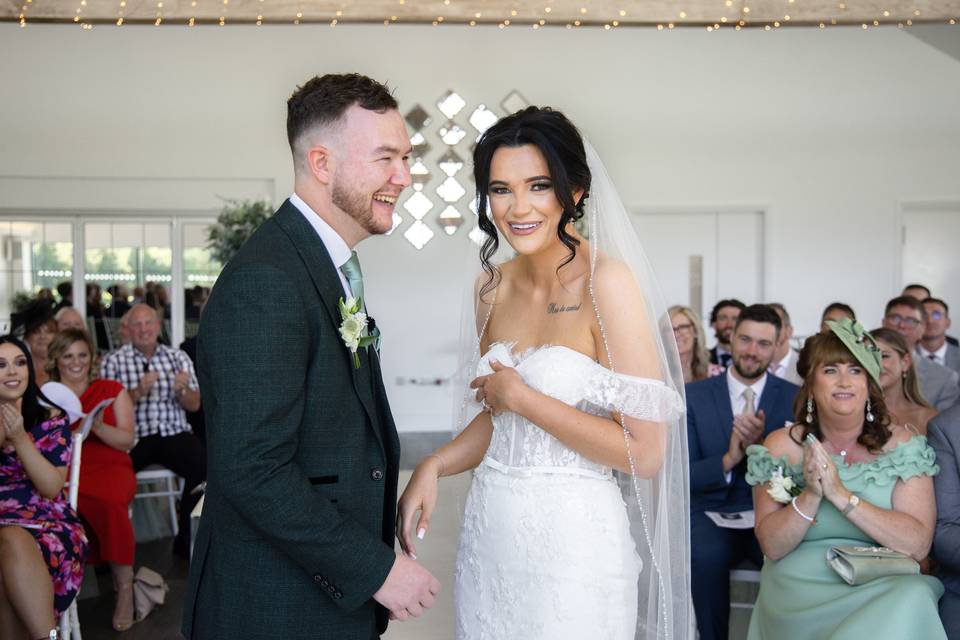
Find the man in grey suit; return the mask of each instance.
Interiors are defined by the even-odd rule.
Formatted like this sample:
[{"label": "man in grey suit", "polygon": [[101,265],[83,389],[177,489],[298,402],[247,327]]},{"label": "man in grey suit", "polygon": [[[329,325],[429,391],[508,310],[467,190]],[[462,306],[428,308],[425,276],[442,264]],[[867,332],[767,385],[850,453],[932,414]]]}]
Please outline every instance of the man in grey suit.
[{"label": "man in grey suit", "polygon": [[948,342],[946,332],[951,327],[951,320],[949,316],[949,308],[946,302],[938,298],[929,297],[922,302],[926,316],[924,333],[918,345],[918,352],[921,357],[926,358],[946,367],[960,374],[960,348]]},{"label": "man in grey suit", "polygon": [[928,424],[928,441],[935,451],[940,472],[934,479],[938,514],[933,545],[933,555],[940,565],[940,577],[946,588],[945,592],[940,601],[940,614],[949,639],[960,640],[960,404],[942,413]]},{"label": "man in grey suit", "polygon": [[294,163],[294,192],[271,218],[264,222],[224,269],[205,308],[198,341],[198,371],[204,402],[208,447],[208,482],[184,606],[183,635],[192,640],[300,638],[374,640],[385,630],[388,620],[416,616],[432,605],[441,585],[416,560],[394,553],[399,441],[383,386],[378,355],[372,343],[377,335],[372,322],[350,310],[351,332],[342,314],[343,301],[356,299],[360,311],[372,309],[372,301],[365,301],[356,245],[369,236],[390,231],[397,197],[412,182],[407,162],[411,144],[395,99],[383,85],[358,74],[313,77],[288,100],[287,132]]},{"label": "man in grey suit", "polygon": [[794,332],[790,316],[783,304],[779,303],[770,303],[766,306],[771,307],[780,318],[782,325],[772,362],[769,367],[768,372],[780,378],[788,381],[798,386],[802,386],[803,381],[797,370],[797,365],[799,353],[792,348],[791,342]]},{"label": "man in grey suit", "polygon": [[[940,412],[956,404],[960,397],[960,374],[919,355],[913,361],[920,383],[922,394]],[[925,330],[926,313],[922,303],[911,296],[901,296],[891,300],[887,303],[883,320],[883,327],[899,332],[906,340],[912,352],[917,353],[917,346]]]}]

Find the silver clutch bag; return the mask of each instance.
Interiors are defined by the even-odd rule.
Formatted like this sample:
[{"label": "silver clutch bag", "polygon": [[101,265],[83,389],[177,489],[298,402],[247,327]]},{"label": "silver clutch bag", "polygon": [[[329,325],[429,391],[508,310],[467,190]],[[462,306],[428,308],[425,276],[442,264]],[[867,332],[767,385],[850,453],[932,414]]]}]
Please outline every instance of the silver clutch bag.
[{"label": "silver clutch bag", "polygon": [[827,551],[826,562],[844,581],[851,585],[859,585],[881,577],[900,575],[919,575],[920,571],[919,563],[909,556],[885,547],[851,546],[834,546]]}]

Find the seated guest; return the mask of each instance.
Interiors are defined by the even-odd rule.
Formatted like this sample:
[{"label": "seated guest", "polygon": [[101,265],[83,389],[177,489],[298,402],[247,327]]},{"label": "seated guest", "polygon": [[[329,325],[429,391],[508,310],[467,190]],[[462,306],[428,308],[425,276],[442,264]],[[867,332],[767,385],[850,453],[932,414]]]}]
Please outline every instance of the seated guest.
[{"label": "seated guest", "polygon": [[35,368],[34,374],[38,387],[47,381],[45,366],[48,346],[57,330],[56,323],[54,319],[54,303],[50,300],[37,298],[33,300],[19,312],[12,314],[12,335],[21,336],[31,353],[31,357]]},{"label": "seated guest", "polygon": [[905,286],[900,296],[910,296],[921,302],[925,299],[931,297],[932,294],[930,289],[925,285],[917,283],[912,283]]},{"label": "seated guest", "polygon": [[135,471],[139,471],[150,465],[159,464],[184,478],[185,484],[180,506],[179,531],[174,544],[174,552],[186,558],[189,553],[189,514],[199,498],[191,492],[206,476],[205,455],[201,443],[191,431],[185,411],[197,411],[200,406],[200,394],[193,366],[188,356],[178,349],[159,344],[160,320],[156,311],[145,304],[137,304],[128,313],[127,323],[131,342],[105,356],[101,365],[101,377],[120,382],[129,393],[134,403],[136,432],[140,440],[130,453]]},{"label": "seated guest", "polygon": [[927,298],[922,302],[926,315],[926,321],[923,334],[918,347],[919,355],[959,373],[960,375],[960,348],[949,342],[946,332],[951,326],[948,305],[943,300],[936,298]]},{"label": "seated guest", "polygon": [[[932,297],[932,293],[930,289],[924,285],[915,283],[913,284],[908,284],[903,290],[901,294],[903,296],[910,296],[922,302]],[[946,336],[945,339],[947,343],[956,346],[960,346],[957,339],[951,336]]]},{"label": "seated guest", "polygon": [[929,441],[936,454],[936,460],[941,472],[934,479],[937,508],[937,519],[932,552],[939,565],[939,575],[946,589],[940,601],[940,615],[949,640],[960,640],[960,405],[956,405],[933,419],[929,426]]},{"label": "seated guest", "polygon": [[896,331],[880,328],[869,333],[876,341],[882,355],[882,368],[880,380],[888,413],[894,423],[902,425],[912,425],[924,436],[927,432],[927,423],[937,414],[937,410],[927,401],[920,390],[919,382],[913,366],[914,355],[910,351],[905,339]]},{"label": "seated guest", "polygon": [[54,319],[55,319],[58,332],[68,330],[66,329],[86,330],[86,325],[82,316],[74,307],[63,307],[56,312]]},{"label": "seated guest", "polygon": [[48,370],[50,379],[64,384],[79,397],[84,414],[106,399],[114,400],[95,423],[83,446],[79,485],[78,510],[88,526],[87,530],[91,543],[89,563],[109,562],[117,590],[117,601],[112,623],[115,630],[124,631],[133,624],[133,572],[135,537],[128,511],[136,493],[136,481],[131,460],[127,452],[134,445],[133,403],[121,383],[105,379],[92,380],[93,344],[86,332],[72,329],[57,333],[49,348]]},{"label": "seated guest", "polygon": [[[881,385],[881,352],[860,324],[847,320],[830,324],[831,332],[808,339],[801,354],[799,370],[805,381],[795,403],[796,423],[773,432],[763,444],[748,448],[748,482],[753,486],[757,536],[765,556],[760,591],[751,620],[748,639],[779,638],[786,640],[815,638],[889,640],[946,638],[935,607],[944,587],[933,577],[917,575],[882,576],[851,587],[825,561],[827,551],[834,546],[885,546],[921,561],[929,553],[936,517],[932,477],[939,471],[925,437],[890,420]],[[801,491],[792,498],[781,486],[778,493],[772,479],[778,475],[791,478]]]},{"label": "seated guest", "polygon": [[842,302],[832,302],[824,310],[821,317],[820,334],[829,333],[829,328],[826,321],[839,321],[845,318],[856,321],[856,315],[852,307]]},{"label": "seated guest", "polygon": [[717,345],[710,350],[710,362],[725,369],[729,367],[732,359],[730,340],[739,315],[746,305],[737,299],[725,299],[719,301],[711,310],[710,325],[714,330]]},{"label": "seated guest", "polygon": [[127,300],[129,296],[125,285],[117,283],[109,286],[107,291],[111,296],[111,305],[105,312],[106,316],[112,318],[119,318],[129,311],[131,307]]},{"label": "seated guest", "polygon": [[[926,358],[919,357],[915,359],[914,365],[924,397],[936,408],[941,411],[955,404],[960,398],[960,377],[957,373]],[[882,327],[899,332],[905,339],[912,353],[916,353],[918,344],[925,329],[926,312],[921,302],[909,296],[903,296],[890,300],[886,306]]]},{"label": "seated guest", "polygon": [[779,303],[769,303],[768,305],[777,313],[781,320],[782,325],[779,339],[769,371],[773,375],[797,385],[802,383],[796,369],[798,354],[791,346],[791,341],[794,335],[794,331],[789,314],[783,305]]},{"label": "seated guest", "polygon": [[720,374],[723,370],[717,365],[710,363],[708,353],[705,347],[705,338],[703,329],[697,314],[689,307],[674,305],[668,309],[678,349],[685,383],[697,381]]},{"label": "seated guest", "polygon": [[56,304],[55,309],[57,311],[64,307],[69,307],[73,305],[72,294],[72,281],[65,281],[57,284],[56,290],[61,300]]},{"label": "seated guest", "polygon": [[83,578],[83,565],[87,550],[87,539],[79,517],[69,505],[63,490],[71,454],[68,418],[61,409],[41,407],[40,400],[47,401],[37,386],[30,354],[25,344],[10,335],[0,338],[0,493],[0,612],[0,639],[18,639],[55,638],[56,615],[62,614],[75,597]]},{"label": "seated guest", "polygon": [[752,305],[740,313],[732,338],[732,365],[723,375],[686,385],[688,440],[691,471],[691,564],[693,601],[701,640],[727,639],[729,616],[729,571],[747,559],[761,564],[761,554],[752,530],[719,527],[705,512],[733,514],[752,509],[750,490],[746,482],[745,448],[761,440],[766,433],[781,426],[792,417],[792,406],[797,389],[795,385],[767,374],[779,336],[780,320],[776,312],[766,305]]}]

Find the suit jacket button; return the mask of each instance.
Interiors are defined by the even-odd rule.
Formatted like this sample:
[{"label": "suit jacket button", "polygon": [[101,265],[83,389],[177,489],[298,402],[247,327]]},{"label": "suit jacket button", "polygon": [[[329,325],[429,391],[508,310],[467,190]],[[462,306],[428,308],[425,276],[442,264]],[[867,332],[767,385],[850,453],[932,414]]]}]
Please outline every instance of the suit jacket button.
[{"label": "suit jacket button", "polygon": [[371,470],[370,476],[372,480],[377,481],[381,480],[384,474],[382,470],[378,468],[375,468]]},{"label": "suit jacket button", "polygon": [[342,599],[342,593],[338,591],[334,593],[333,597],[338,600],[341,599]]},{"label": "suit jacket button", "polygon": [[323,579],[322,578],[319,574],[317,574],[313,576],[313,578],[314,582],[319,583],[321,583]]},{"label": "suit jacket button", "polygon": [[332,585],[328,585],[330,586],[327,586],[327,590],[331,593],[333,593],[336,591],[336,587]]},{"label": "suit jacket button", "polygon": [[324,579],[319,581],[321,586],[322,587],[326,588],[329,584],[327,580]]}]

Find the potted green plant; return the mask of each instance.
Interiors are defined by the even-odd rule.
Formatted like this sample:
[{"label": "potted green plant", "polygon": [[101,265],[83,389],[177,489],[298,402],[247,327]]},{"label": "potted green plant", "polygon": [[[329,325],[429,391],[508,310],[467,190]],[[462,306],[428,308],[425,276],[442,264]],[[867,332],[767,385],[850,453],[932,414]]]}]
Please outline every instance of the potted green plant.
[{"label": "potted green plant", "polygon": [[271,205],[264,201],[248,201],[228,200],[218,216],[217,222],[209,227],[208,234],[208,248],[214,258],[225,266],[239,249],[249,238],[258,226],[268,219],[274,213]]}]

